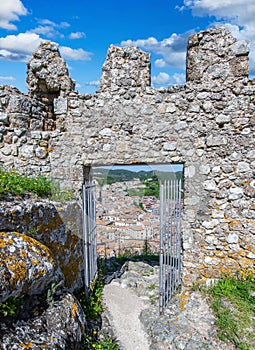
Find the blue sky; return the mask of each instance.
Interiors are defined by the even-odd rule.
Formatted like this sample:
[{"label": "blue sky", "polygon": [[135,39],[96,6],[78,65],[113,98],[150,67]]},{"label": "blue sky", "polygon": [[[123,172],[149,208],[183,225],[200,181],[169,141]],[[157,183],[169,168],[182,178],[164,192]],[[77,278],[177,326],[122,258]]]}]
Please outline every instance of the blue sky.
[{"label": "blue sky", "polygon": [[[224,24],[236,38],[241,39],[255,40],[255,0],[132,0],[124,1],[110,0],[106,1],[68,0],[0,0],[0,84],[14,85],[26,93],[26,63],[42,40],[50,40],[59,43],[61,55],[65,58],[69,68],[70,75],[76,82],[76,89],[82,93],[93,92],[98,88],[98,84],[101,74],[101,68],[106,56],[107,50],[110,44],[121,45],[135,45],[151,53],[152,84],[155,88],[185,82],[185,62],[187,38],[191,34],[219,24]],[[250,73],[252,77],[255,73],[255,45],[252,41],[250,60]]]}]

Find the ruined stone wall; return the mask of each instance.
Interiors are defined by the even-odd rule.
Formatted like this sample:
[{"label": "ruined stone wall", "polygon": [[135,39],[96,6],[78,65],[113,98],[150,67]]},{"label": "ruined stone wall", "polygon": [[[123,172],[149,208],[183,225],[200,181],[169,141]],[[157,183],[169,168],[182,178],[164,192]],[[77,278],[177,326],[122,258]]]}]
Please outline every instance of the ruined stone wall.
[{"label": "ruined stone wall", "polygon": [[[103,70],[100,89],[93,95],[81,95],[73,91],[55,98],[52,105],[55,121],[56,129],[48,133],[50,149],[44,161],[50,164],[50,173],[53,178],[58,179],[63,187],[79,190],[83,179],[83,167],[119,164],[142,164],[172,163],[184,165],[184,196],[185,204],[182,222],[183,244],[183,276],[186,284],[190,284],[198,278],[215,278],[225,271],[234,271],[240,268],[253,268],[255,256],[254,242],[255,226],[255,182],[254,178],[255,166],[254,129],[255,118],[254,83],[248,79],[248,62],[249,43],[245,41],[237,42],[225,28],[216,28],[194,35],[189,39],[187,57],[187,81],[185,85],[156,90],[149,86],[148,68],[148,56],[136,49],[132,52],[131,48],[115,48],[111,46]],[[15,157],[22,163],[20,155],[6,155],[3,163],[14,162]],[[141,64],[143,73],[139,75],[137,71]],[[41,169],[45,169],[41,163]]]}]

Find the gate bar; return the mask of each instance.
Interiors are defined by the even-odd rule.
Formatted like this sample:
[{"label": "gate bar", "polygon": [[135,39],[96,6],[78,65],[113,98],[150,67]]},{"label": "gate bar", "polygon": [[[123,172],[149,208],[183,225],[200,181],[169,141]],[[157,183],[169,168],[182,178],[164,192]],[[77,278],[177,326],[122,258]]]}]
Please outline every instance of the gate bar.
[{"label": "gate bar", "polygon": [[160,252],[159,301],[159,313],[162,315],[166,306],[176,291],[180,284],[181,252],[181,230],[180,223],[182,203],[182,198],[181,194],[182,190],[182,181],[177,179],[172,180],[168,180],[160,183]]}]

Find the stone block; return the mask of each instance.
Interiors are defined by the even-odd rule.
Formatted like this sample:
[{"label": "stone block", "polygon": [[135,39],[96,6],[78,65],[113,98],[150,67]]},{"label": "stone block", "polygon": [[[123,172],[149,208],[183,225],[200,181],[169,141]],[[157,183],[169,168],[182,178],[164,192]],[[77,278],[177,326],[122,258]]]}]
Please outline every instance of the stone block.
[{"label": "stone block", "polygon": [[67,98],[66,98],[58,97],[60,98],[54,99],[54,113],[55,115],[66,114],[67,112]]}]

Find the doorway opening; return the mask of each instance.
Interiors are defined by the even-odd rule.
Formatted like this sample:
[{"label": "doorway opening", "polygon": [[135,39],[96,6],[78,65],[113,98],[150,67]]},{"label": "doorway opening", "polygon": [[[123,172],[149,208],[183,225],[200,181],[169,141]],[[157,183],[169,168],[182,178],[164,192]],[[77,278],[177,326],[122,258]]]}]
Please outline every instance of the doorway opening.
[{"label": "doorway opening", "polygon": [[[136,256],[147,256],[152,255],[157,256],[160,267],[159,296],[160,313],[163,313],[165,307],[180,283],[181,261],[181,229],[180,222],[183,205],[183,164],[154,164],[152,165],[120,165],[92,167],[90,173],[91,182],[85,182],[84,189],[85,206],[88,205],[84,213],[88,218],[84,225],[86,233],[85,242],[89,242],[93,245],[91,238],[96,225],[96,243],[92,249],[87,248],[85,252],[92,252],[98,257],[109,259],[123,256],[127,257]],[[93,226],[88,214],[94,212]],[[87,257],[88,265],[96,258]],[[94,191],[93,198],[89,200],[92,187]],[[93,227],[92,234],[88,231],[87,226]]]},{"label": "doorway opening", "polygon": [[96,184],[97,222],[97,251],[99,256],[108,258],[125,254],[129,255],[147,253],[159,253],[160,247],[160,184],[170,181],[181,181],[183,184],[183,164],[151,164],[149,165],[120,165],[93,167],[91,172],[92,178]]}]

